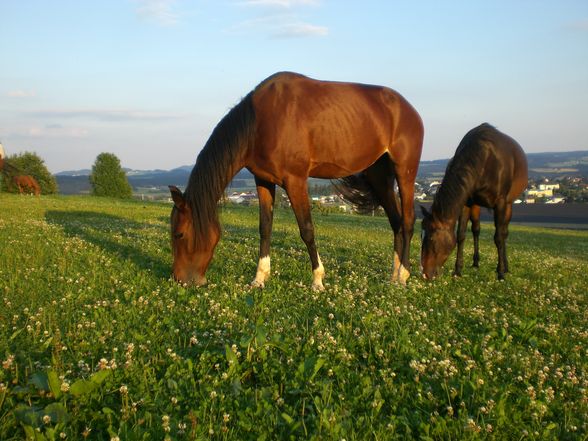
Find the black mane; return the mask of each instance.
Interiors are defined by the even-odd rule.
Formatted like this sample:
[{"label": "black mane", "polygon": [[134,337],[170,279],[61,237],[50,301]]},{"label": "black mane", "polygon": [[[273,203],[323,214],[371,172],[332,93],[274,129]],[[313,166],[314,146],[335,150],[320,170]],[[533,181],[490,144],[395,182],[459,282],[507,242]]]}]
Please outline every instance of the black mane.
[{"label": "black mane", "polygon": [[491,142],[498,131],[491,124],[484,123],[468,132],[461,141],[453,157],[447,166],[443,180],[435,196],[431,212],[440,220],[454,219],[459,215],[479,176],[487,153],[486,145]]},{"label": "black mane", "polygon": [[[193,224],[196,233],[195,237],[202,237],[208,233],[208,229],[211,224],[218,224],[218,215],[217,204],[224,190],[232,178],[239,170],[242,157],[254,136],[255,114],[252,99],[253,92],[251,92],[227,113],[214,129],[206,144],[198,156],[189,178],[185,193],[185,198],[193,213]],[[201,244],[196,243],[196,248]]]}]

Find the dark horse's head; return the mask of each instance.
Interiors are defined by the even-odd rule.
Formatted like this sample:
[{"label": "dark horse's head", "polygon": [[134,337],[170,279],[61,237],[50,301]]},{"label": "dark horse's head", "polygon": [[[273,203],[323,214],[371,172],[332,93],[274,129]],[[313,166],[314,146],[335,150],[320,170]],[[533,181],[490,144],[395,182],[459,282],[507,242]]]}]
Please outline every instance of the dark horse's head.
[{"label": "dark horse's head", "polygon": [[423,277],[430,280],[436,277],[439,271],[451,253],[456,244],[456,239],[455,228],[449,223],[444,223],[436,220],[426,208],[421,206],[423,215],[422,226],[422,236],[421,264]]},{"label": "dark horse's head", "polygon": [[172,270],[174,279],[180,283],[193,284],[199,286],[206,284],[205,274],[213,255],[214,250],[220,238],[220,229],[217,223],[210,223],[205,231],[201,233],[195,229],[194,213],[192,207],[187,201],[184,194],[175,186],[169,186],[174,205],[171,214],[171,231],[173,262]]}]

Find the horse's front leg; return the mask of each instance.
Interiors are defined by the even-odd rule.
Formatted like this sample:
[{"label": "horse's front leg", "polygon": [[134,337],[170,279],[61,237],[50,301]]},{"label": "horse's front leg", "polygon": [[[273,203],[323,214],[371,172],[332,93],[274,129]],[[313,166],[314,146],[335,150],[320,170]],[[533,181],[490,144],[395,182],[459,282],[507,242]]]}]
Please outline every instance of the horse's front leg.
[{"label": "horse's front leg", "polygon": [[312,289],[316,291],[320,291],[324,290],[323,282],[324,270],[323,266],[316,248],[314,233],[314,229],[311,217],[311,210],[307,188],[307,183],[305,178],[290,179],[286,182],[285,187],[287,193],[299,227],[301,237],[307,247],[312,267],[313,278]]},{"label": "horse's front leg", "polygon": [[271,267],[270,262],[270,247],[273,218],[273,211],[275,196],[275,184],[255,178],[259,200],[259,225],[260,241],[259,260],[255,279],[251,282],[251,286],[256,287],[263,288],[270,274]]},{"label": "horse's front leg", "polygon": [[512,205],[505,202],[501,202],[494,209],[495,234],[494,239],[497,248],[498,254],[497,276],[499,280],[503,280],[506,272],[508,272],[508,266],[506,250],[506,240],[508,236],[508,225],[510,221],[512,213]]},{"label": "horse's front leg", "polygon": [[458,277],[462,275],[463,261],[463,251],[466,235],[467,226],[468,220],[470,216],[470,209],[468,206],[464,206],[461,213],[458,221],[457,234],[457,249],[454,276],[458,276]]},{"label": "horse's front leg", "polygon": [[473,205],[470,212],[471,228],[472,233],[473,237],[474,246],[473,261],[473,267],[478,268],[480,259],[479,252],[479,238],[481,229],[480,224],[480,205]]}]

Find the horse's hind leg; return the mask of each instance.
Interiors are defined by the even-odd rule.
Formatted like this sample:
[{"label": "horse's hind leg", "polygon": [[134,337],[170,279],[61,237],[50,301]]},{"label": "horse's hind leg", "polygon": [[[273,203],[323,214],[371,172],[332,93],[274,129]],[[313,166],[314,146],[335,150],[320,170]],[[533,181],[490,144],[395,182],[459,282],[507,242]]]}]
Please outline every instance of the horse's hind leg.
[{"label": "horse's hind leg", "polygon": [[365,171],[365,175],[374,191],[388,218],[389,222],[394,234],[394,259],[392,277],[391,281],[397,281],[401,266],[400,256],[402,255],[403,243],[401,228],[400,205],[397,197],[394,191],[394,185],[395,181],[392,162],[387,157],[383,157]]},{"label": "horse's hind leg", "polygon": [[473,237],[474,246],[473,263],[473,267],[478,268],[480,259],[479,250],[479,238],[481,229],[480,224],[480,206],[477,205],[473,205],[470,211],[471,229]]},{"label": "horse's hind leg", "polygon": [[314,229],[311,217],[311,209],[308,195],[306,178],[291,178],[285,184],[285,189],[287,193],[298,224],[301,237],[307,247],[311,262],[313,276],[312,289],[318,291],[325,290],[322,281],[324,274],[324,268],[316,248],[314,233]]},{"label": "horse's hind leg", "polygon": [[414,187],[418,165],[418,157],[417,163],[411,166],[405,164],[401,166],[395,163],[395,173],[398,185],[398,190],[400,195],[402,244],[401,264],[398,271],[398,280],[404,285],[410,275],[410,243],[413,235],[415,218],[414,207]]},{"label": "horse's hind leg", "polygon": [[498,252],[498,256],[497,275],[499,280],[504,279],[505,272],[508,272],[508,266],[506,248],[506,240],[508,236],[508,225],[510,221],[512,213],[512,204],[510,204],[505,201],[500,201],[494,209],[495,234],[494,239]]},{"label": "horse's hind leg", "polygon": [[463,260],[463,251],[466,234],[468,220],[470,217],[470,207],[464,206],[461,213],[458,221],[457,234],[457,249],[455,266],[454,273],[455,276],[462,276]]},{"label": "horse's hind leg", "polygon": [[257,178],[255,178],[259,200],[259,223],[260,243],[259,260],[255,279],[251,282],[251,286],[263,288],[266,281],[270,274],[270,246],[273,218],[273,211],[275,195],[275,185]]}]

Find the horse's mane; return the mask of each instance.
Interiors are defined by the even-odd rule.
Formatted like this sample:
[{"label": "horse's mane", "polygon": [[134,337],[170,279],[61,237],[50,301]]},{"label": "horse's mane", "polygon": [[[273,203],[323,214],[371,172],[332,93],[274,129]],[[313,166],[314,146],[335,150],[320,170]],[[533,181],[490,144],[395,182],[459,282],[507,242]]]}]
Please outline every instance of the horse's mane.
[{"label": "horse's mane", "polygon": [[453,219],[457,217],[467,200],[484,164],[487,153],[485,146],[488,142],[492,142],[493,138],[497,131],[494,127],[487,123],[483,123],[469,131],[464,137],[457,148],[454,156],[449,162],[442,182],[435,196],[431,210],[435,217],[441,220]]},{"label": "horse's mane", "polygon": [[[193,223],[197,238],[208,233],[208,229],[211,224],[218,224],[218,215],[217,204],[224,190],[232,178],[239,170],[242,157],[254,136],[255,114],[252,99],[253,92],[251,92],[229,111],[216,126],[204,147],[198,156],[196,163],[190,175],[185,193],[185,198],[193,213]],[[196,247],[200,246],[201,241],[197,241]]]}]

